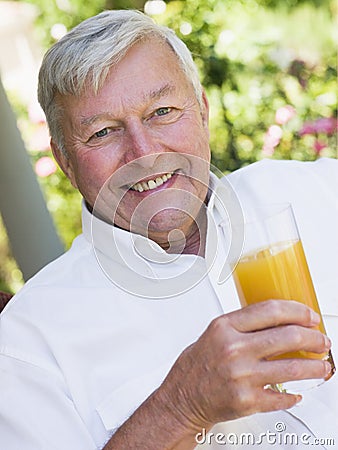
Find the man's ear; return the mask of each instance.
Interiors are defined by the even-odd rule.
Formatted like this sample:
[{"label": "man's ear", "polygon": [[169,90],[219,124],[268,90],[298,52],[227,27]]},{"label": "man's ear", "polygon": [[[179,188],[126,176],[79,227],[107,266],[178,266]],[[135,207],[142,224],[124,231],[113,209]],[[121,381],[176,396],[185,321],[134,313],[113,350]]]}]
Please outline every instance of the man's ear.
[{"label": "man's ear", "polygon": [[205,92],[203,88],[202,97],[202,103],[201,108],[202,120],[204,127],[206,127],[208,130],[209,124],[209,103]]},{"label": "man's ear", "polygon": [[74,188],[78,188],[75,177],[73,167],[72,161],[70,159],[59,147],[55,142],[51,139],[50,143],[53,155],[58,164],[67,177],[70,181]]}]

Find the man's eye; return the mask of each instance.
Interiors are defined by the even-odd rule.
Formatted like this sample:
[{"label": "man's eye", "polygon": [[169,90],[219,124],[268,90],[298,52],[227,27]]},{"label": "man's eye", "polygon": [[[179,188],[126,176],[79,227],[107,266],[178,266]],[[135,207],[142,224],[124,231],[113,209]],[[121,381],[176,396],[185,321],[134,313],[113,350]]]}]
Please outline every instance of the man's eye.
[{"label": "man's eye", "polygon": [[161,108],[160,108],[155,111],[155,115],[159,116],[163,116],[171,112],[171,108],[169,107],[163,107]]},{"label": "man's eye", "polygon": [[106,136],[108,133],[108,129],[106,128],[103,129],[95,133],[94,136],[99,138],[102,137]]}]

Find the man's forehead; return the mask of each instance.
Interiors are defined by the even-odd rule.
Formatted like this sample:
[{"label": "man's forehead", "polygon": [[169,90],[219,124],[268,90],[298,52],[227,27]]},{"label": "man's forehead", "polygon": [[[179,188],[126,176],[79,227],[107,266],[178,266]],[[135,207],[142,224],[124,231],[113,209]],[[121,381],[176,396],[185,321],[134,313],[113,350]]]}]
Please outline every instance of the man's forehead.
[{"label": "man's forehead", "polygon": [[[134,45],[126,55],[116,64],[109,68],[97,91],[93,85],[90,74],[83,88],[79,90],[77,95],[58,95],[62,105],[73,110],[77,113],[79,108],[86,108],[86,104],[90,105],[93,100],[98,107],[98,98],[102,105],[101,113],[105,108],[106,101],[115,99],[117,106],[121,102],[127,105],[130,100],[133,105],[135,100],[145,104],[179,92],[181,97],[183,91],[187,95],[192,94],[187,92],[192,87],[189,82],[177,56],[168,43],[151,39]],[[81,123],[91,122],[96,119],[87,119],[88,113],[84,112],[81,119]],[[158,46],[164,47],[169,52],[164,55],[159,52]],[[132,61],[132,65],[126,65],[126,61]],[[156,46],[151,49],[146,46]],[[92,112],[91,116],[95,114],[91,106]],[[141,64],[139,68],[137,63]],[[139,54],[135,53],[140,50]]]}]

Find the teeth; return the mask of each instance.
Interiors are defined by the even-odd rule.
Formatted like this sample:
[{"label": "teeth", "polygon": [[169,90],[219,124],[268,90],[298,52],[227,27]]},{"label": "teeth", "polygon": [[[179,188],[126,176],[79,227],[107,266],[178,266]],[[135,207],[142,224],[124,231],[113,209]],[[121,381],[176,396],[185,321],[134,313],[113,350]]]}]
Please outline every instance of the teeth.
[{"label": "teeth", "polygon": [[150,190],[151,190],[157,187],[156,181],[152,180],[149,180],[148,182],[148,186]]},{"label": "teeth", "polygon": [[142,181],[135,184],[130,187],[131,189],[136,191],[141,192],[154,189],[159,186],[163,184],[172,177],[173,173],[174,172],[171,172],[164,175],[153,180],[149,180],[146,182]]},{"label": "teeth", "polygon": [[140,191],[138,192],[143,192],[144,190],[144,188],[141,183],[137,183],[135,186],[136,190]]}]

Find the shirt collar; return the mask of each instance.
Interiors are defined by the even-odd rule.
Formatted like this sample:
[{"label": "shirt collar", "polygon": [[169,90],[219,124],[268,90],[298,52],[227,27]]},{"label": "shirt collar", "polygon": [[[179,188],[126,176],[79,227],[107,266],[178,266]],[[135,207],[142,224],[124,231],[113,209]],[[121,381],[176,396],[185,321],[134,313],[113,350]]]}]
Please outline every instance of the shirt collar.
[{"label": "shirt collar", "polygon": [[[136,251],[136,256],[147,258],[148,257],[152,260],[158,258],[159,263],[163,260],[168,261],[172,260],[174,256],[167,253],[154,241],[146,237],[122,229],[108,223],[92,214],[88,209],[84,201],[82,203],[82,225],[83,233],[87,241],[91,243],[96,248],[104,253],[108,252],[113,259],[115,255],[109,252],[110,248],[106,246],[112,235],[119,241],[119,247],[124,250],[129,250],[134,246]],[[224,212],[224,195],[225,191],[224,186],[220,180],[212,173],[210,173],[209,192],[209,196],[207,209],[208,211],[208,233],[210,224],[210,216],[217,220],[217,225],[223,220]],[[218,215],[213,213],[218,210]],[[135,252],[133,252],[133,259],[135,256]]]},{"label": "shirt collar", "polygon": [[[207,223],[206,252],[205,259],[194,255],[183,255],[168,254],[155,242],[143,236],[121,229],[106,222],[90,213],[83,201],[82,208],[82,217],[83,233],[87,241],[92,245],[97,258],[102,268],[118,264],[119,268],[123,267],[143,277],[149,277],[154,280],[159,279],[163,281],[163,271],[175,273],[183,267],[197,260],[203,260],[204,271],[213,265],[220,254],[231,253],[232,233],[232,218],[240,216],[241,210],[238,201],[226,178],[218,179],[216,175],[210,172],[209,190],[207,210]],[[126,274],[126,281],[129,275]],[[224,269],[227,274],[228,269]],[[107,275],[111,278],[111,274]]]}]

